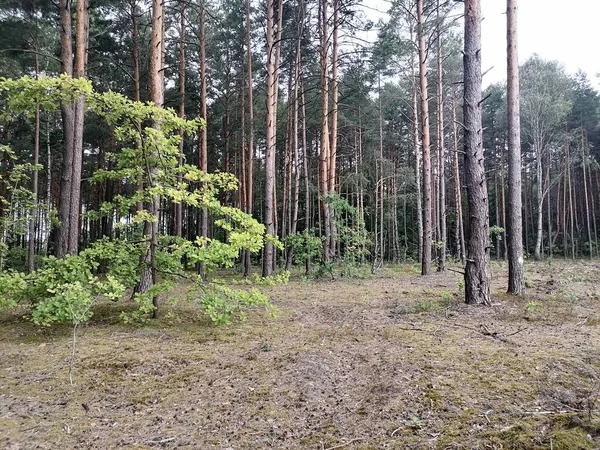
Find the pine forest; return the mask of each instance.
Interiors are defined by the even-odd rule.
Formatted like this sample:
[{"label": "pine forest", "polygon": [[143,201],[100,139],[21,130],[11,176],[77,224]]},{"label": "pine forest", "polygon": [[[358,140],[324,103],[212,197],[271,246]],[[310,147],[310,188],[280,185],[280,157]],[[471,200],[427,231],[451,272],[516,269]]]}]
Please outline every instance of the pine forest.
[{"label": "pine forest", "polygon": [[507,0],[501,36],[507,70],[493,83],[483,61],[482,31],[488,25],[480,0],[4,0],[0,2],[0,355],[0,442],[3,448],[215,448],[366,449],[370,448],[593,449],[600,445],[598,410],[600,367],[600,290],[596,284],[600,258],[600,94],[597,74],[569,71],[561,61],[519,53],[519,36],[536,24],[520,22],[518,0]]}]

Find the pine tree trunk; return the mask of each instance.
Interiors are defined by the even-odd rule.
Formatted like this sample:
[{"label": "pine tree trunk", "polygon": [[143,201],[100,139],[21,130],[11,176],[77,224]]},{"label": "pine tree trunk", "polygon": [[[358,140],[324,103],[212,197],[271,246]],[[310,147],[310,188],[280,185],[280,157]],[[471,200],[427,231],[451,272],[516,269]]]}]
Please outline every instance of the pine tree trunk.
[{"label": "pine tree trunk", "polygon": [[[245,212],[249,214],[253,214],[253,190],[254,168],[254,119],[253,96],[253,82],[251,36],[250,0],[246,0],[246,19],[245,34],[247,74],[247,79],[248,119],[247,165],[246,170],[245,192],[246,196],[245,203],[246,207]],[[244,277],[250,276],[251,270],[251,253],[246,249],[243,253],[243,273]]]},{"label": "pine tree trunk", "polygon": [[417,27],[419,54],[419,71],[421,102],[421,132],[423,167],[423,237],[422,266],[421,275],[429,275],[431,272],[432,256],[432,184],[430,146],[429,111],[428,85],[427,76],[427,51],[425,39],[423,5],[423,0],[417,0]]},{"label": "pine tree trunk", "polygon": [[467,186],[469,219],[469,233],[465,273],[465,298],[467,304],[491,305],[489,275],[488,269],[489,261],[489,204],[484,163],[481,95],[482,89],[481,58],[481,7],[480,0],[465,0],[464,65],[464,115],[465,135],[464,140],[465,162],[465,181]]},{"label": "pine tree trunk", "polygon": [[330,145],[329,136],[329,89],[328,66],[328,47],[329,41],[327,5],[326,0],[320,0],[319,5],[320,19],[320,71],[321,105],[320,159],[319,182],[319,187],[321,214],[321,230],[324,237],[323,254],[323,261],[329,264],[332,256],[330,252],[331,246],[331,226],[330,207],[326,200],[329,193],[329,188],[328,184],[329,178]]},{"label": "pine tree trunk", "polygon": [[[264,220],[267,234],[274,236],[276,232],[275,223],[275,165],[277,106],[277,73],[278,67],[275,26],[276,22],[275,0],[267,0],[267,42],[266,51],[267,55],[266,72],[266,140],[265,163],[265,199]],[[262,277],[272,276],[274,263],[274,247],[272,242],[266,241],[263,250],[263,258]]]},{"label": "pine tree trunk", "polygon": [[456,103],[456,92],[455,90],[452,99],[452,114],[453,136],[453,170],[455,183],[454,184],[455,190],[454,194],[455,198],[456,218],[456,225],[455,229],[456,241],[456,249],[459,260],[464,263],[466,254],[465,247],[465,242],[463,220],[462,193],[459,160],[459,142],[458,127],[456,113],[457,106]]},{"label": "pine tree trunk", "polygon": [[413,144],[415,156],[415,174],[416,196],[417,223],[418,245],[418,255],[419,261],[422,261],[423,255],[423,220],[422,197],[421,168],[421,152],[419,136],[418,106],[417,97],[417,89],[416,82],[413,88]]},{"label": "pine tree trunk", "polygon": [[[331,57],[331,106],[330,115],[331,119],[330,136],[328,174],[328,194],[333,196],[336,192],[337,160],[338,128],[338,103],[339,91],[338,68],[339,64],[338,57],[338,45],[339,23],[340,23],[339,14],[340,7],[339,0],[333,0],[332,4],[333,10],[332,48]],[[334,260],[337,256],[336,245],[335,211],[330,209],[329,228],[330,239],[329,242],[329,253]]]},{"label": "pine tree trunk", "polygon": [[437,113],[438,163],[439,191],[439,210],[440,236],[441,246],[438,261],[438,271],[444,271],[446,263],[447,239],[446,210],[446,198],[445,191],[446,187],[445,178],[445,152],[444,129],[444,112],[443,83],[442,49],[441,34],[442,24],[440,20],[440,1],[437,1],[437,9],[438,29],[436,41],[437,51]]},{"label": "pine tree trunk", "polygon": [[[163,53],[164,45],[164,13],[162,0],[153,0],[152,7],[152,25],[149,70],[149,93],[150,99],[155,105],[162,107],[164,103]],[[147,250],[143,258],[143,264],[144,268],[137,291],[141,293],[145,293],[158,282],[156,253],[157,252],[160,217],[160,198],[156,195],[144,206],[153,219],[145,222],[144,231],[148,244]],[[156,168],[146,164],[150,171],[145,174],[147,187],[152,189],[155,185],[158,172]],[[153,318],[158,318],[158,299],[155,295],[152,300],[154,308],[153,313]],[[161,126],[155,123],[154,127]]]},{"label": "pine tree trunk", "polygon": [[[82,96],[71,104],[63,105],[61,109],[63,123],[64,151],[59,209],[59,217],[61,224],[58,230],[56,254],[60,258],[68,254],[77,254],[78,250],[80,225],[79,220],[81,196],[81,184],[83,151],[84,97]],[[61,71],[76,78],[84,77],[87,63],[87,52],[89,29],[89,16],[88,11],[89,5],[87,0],[76,0],[77,19],[75,39],[75,53],[72,49],[72,17],[70,7],[71,3],[67,0],[60,0],[61,46]]]},{"label": "pine tree trunk", "polygon": [[[200,115],[202,119],[207,120],[207,85],[206,62],[206,36],[205,25],[206,17],[205,4],[204,0],[200,0],[199,27],[200,91]],[[200,170],[204,173],[208,173],[208,152],[207,127],[203,127],[199,130],[198,155],[198,165]],[[202,238],[207,238],[209,231],[209,216],[208,209],[204,207],[199,210],[198,233]],[[206,281],[206,275],[204,266],[201,262],[198,266],[198,272]]]},{"label": "pine tree trunk", "polygon": [[[180,118],[185,118],[185,105],[186,91],[185,87],[186,81],[186,43],[185,39],[186,11],[186,4],[184,0],[180,4],[180,25],[179,48],[179,71],[178,75],[179,93],[179,109],[178,113]],[[182,202],[175,203],[175,235],[180,237],[183,236],[183,206]],[[180,130],[180,138],[178,164],[180,168],[183,166],[184,158],[184,131]],[[178,183],[182,183],[183,179],[182,172],[177,175]]]},{"label": "pine tree trunk", "polygon": [[[33,272],[35,268],[36,238],[36,226],[38,222],[37,217],[38,204],[39,178],[38,170],[36,168],[32,174],[32,195],[33,207],[29,212],[28,235],[28,252],[27,261],[29,273]],[[39,104],[36,104],[34,122],[34,136],[33,163],[36,167],[39,163],[40,141],[40,109]],[[34,43],[34,68],[36,80],[38,78],[39,70],[38,41],[36,32]],[[35,17],[36,9],[34,8],[31,18]]]}]

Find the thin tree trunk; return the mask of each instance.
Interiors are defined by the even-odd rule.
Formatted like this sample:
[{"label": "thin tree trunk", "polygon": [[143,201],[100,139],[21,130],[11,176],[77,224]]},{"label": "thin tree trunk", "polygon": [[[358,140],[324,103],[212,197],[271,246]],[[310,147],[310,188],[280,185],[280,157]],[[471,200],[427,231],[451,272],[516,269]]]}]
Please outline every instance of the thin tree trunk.
[{"label": "thin tree trunk", "polygon": [[[180,25],[179,48],[179,91],[179,117],[185,118],[185,105],[186,91],[185,87],[186,79],[186,38],[185,34],[186,14],[186,4],[184,0],[180,4]],[[183,206],[182,202],[175,203],[175,235],[180,237],[183,236]],[[180,137],[178,164],[180,168],[183,166],[184,158],[184,133],[181,129],[179,133]],[[183,178],[181,171],[177,177],[178,183],[182,184]]]},{"label": "thin tree trunk", "polygon": [[[206,61],[206,38],[205,25],[206,17],[205,4],[204,0],[200,0],[199,31],[200,86],[200,115],[202,119],[207,120],[207,84]],[[204,174],[208,173],[208,154],[207,127],[202,127],[199,131],[198,162],[199,168]],[[207,238],[209,233],[209,215],[207,207],[202,207],[199,212],[199,218],[198,222],[199,228],[199,235],[204,238]],[[198,264],[198,271],[204,281],[206,276],[203,263]]]},{"label": "thin tree trunk", "polygon": [[[246,0],[246,21],[245,34],[247,74],[248,124],[247,163],[246,174],[245,191],[246,197],[245,201],[246,207],[245,211],[249,214],[253,214],[253,188],[254,166],[254,119],[253,96],[253,80],[252,61],[250,0]],[[244,277],[250,276],[251,270],[251,255],[249,251],[245,250],[243,256],[243,271]]]},{"label": "thin tree trunk", "polygon": [[328,69],[328,39],[329,35],[328,28],[328,23],[327,4],[326,0],[320,0],[319,4],[320,20],[320,75],[321,97],[321,114],[320,157],[319,184],[321,212],[321,225],[324,237],[323,254],[323,259],[325,263],[330,263],[332,256],[330,252],[331,248],[331,226],[330,207],[326,199],[329,193],[329,188],[328,184],[329,178],[330,145],[329,136],[329,92]]},{"label": "thin tree trunk", "polygon": [[[337,161],[338,125],[338,102],[339,92],[338,69],[339,65],[338,56],[338,43],[339,25],[340,21],[339,17],[340,7],[339,0],[333,0],[332,6],[333,10],[332,48],[331,57],[331,108],[330,115],[331,119],[330,134],[328,178],[327,184],[329,196],[335,194],[337,189],[336,183]],[[336,241],[335,212],[332,208],[330,211],[329,226],[330,229],[329,252],[332,258],[336,258]]]},{"label": "thin tree trunk", "polygon": [[422,197],[421,168],[421,152],[419,136],[418,106],[417,97],[417,88],[415,83],[413,87],[413,142],[415,157],[415,174],[416,196],[417,222],[418,246],[418,255],[419,261],[422,261],[423,255],[423,220]]},{"label": "thin tree trunk", "polygon": [[[311,218],[312,210],[311,205],[310,186],[308,158],[307,124],[304,85],[301,82],[300,89],[300,100],[302,105],[301,109],[302,119],[302,138],[303,160],[304,183],[305,195],[305,232],[309,233],[311,229]],[[311,270],[311,259],[309,255],[306,260],[306,274],[309,274]]]},{"label": "thin tree trunk", "polygon": [[[29,212],[28,237],[28,258],[27,256],[28,270],[31,274],[35,269],[36,237],[36,224],[38,223],[36,214],[38,207],[39,175],[36,167],[32,174],[32,195],[33,207]],[[34,123],[34,137],[33,160],[34,167],[39,164],[40,140],[40,106],[36,103]],[[38,78],[39,70],[38,41],[37,31],[34,42],[34,67],[36,80]],[[30,17],[35,17],[37,11],[34,4],[33,12]]]},{"label": "thin tree trunk", "polygon": [[437,53],[437,125],[438,150],[439,204],[439,210],[440,236],[441,246],[438,261],[438,271],[444,271],[446,262],[447,235],[446,216],[445,173],[444,169],[445,165],[444,117],[443,78],[442,53],[441,31],[442,25],[440,18],[440,1],[437,0],[437,9],[438,29],[436,41]]},{"label": "thin tree trunk", "polygon": [[459,160],[459,143],[458,126],[456,114],[456,92],[455,90],[452,99],[452,113],[453,135],[453,151],[454,155],[453,160],[453,168],[455,184],[455,190],[456,222],[456,228],[455,232],[456,236],[456,247],[459,260],[464,263],[466,254],[463,220],[462,193]]},{"label": "thin tree trunk", "polygon": [[586,228],[588,241],[589,257],[591,260],[593,257],[593,250],[592,235],[590,217],[590,209],[588,193],[588,184],[586,167],[587,165],[587,159],[586,144],[584,140],[583,131],[582,132],[581,146],[582,158],[582,163],[583,179],[585,212]]},{"label": "thin tree trunk", "polygon": [[481,97],[482,87],[481,60],[481,7],[480,0],[465,0],[464,63],[464,114],[465,136],[464,140],[465,160],[465,180],[467,185],[469,220],[469,233],[465,273],[465,298],[467,304],[491,305],[489,275],[488,267],[489,263],[489,214],[488,209],[489,203],[485,171],[483,149],[483,137]]},{"label": "thin tree trunk", "polygon": [[[164,103],[163,55],[164,43],[164,28],[163,5],[162,0],[153,0],[152,7],[152,24],[149,71],[149,89],[150,99],[155,105],[162,107]],[[147,203],[146,208],[153,219],[145,222],[144,233],[148,241],[148,247],[146,253],[143,257],[144,270],[137,290],[143,294],[158,282],[157,265],[157,253],[159,226],[161,221],[160,214],[160,198],[155,194]],[[155,185],[158,170],[146,163],[147,171],[145,175],[147,179],[146,184],[151,190]],[[154,295],[152,302],[154,307],[153,318],[158,318],[158,298]],[[154,128],[160,125],[154,123]]]}]

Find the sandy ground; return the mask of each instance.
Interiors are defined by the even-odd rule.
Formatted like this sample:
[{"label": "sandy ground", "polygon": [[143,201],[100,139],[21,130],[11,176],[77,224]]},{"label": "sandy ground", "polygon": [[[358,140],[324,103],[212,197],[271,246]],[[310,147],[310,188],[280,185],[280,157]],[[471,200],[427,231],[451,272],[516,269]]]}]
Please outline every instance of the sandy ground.
[{"label": "sandy ground", "polygon": [[600,309],[599,262],[552,262],[527,265],[527,296],[518,300],[505,295],[505,265],[492,263],[493,308],[463,306],[461,276],[451,271],[420,278],[414,266],[393,267],[367,278],[308,281],[297,278],[289,284],[265,289],[279,308],[280,315],[275,320],[253,311],[246,323],[223,327],[210,326],[176,295],[164,304],[162,319],[141,327],[124,326],[118,320],[119,305],[100,305],[93,320],[79,332],[72,385],[69,381],[71,327],[41,328],[25,321],[18,312],[0,314],[0,449],[124,449],[128,448],[241,449],[600,449],[599,393],[600,383]]}]

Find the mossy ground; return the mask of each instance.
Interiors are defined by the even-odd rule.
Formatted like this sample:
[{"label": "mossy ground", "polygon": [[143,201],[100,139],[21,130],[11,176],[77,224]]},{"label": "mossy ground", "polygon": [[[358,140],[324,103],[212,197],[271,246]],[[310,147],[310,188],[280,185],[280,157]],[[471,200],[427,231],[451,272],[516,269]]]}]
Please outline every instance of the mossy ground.
[{"label": "mossy ground", "polygon": [[163,299],[163,318],[141,327],[123,326],[117,318],[123,305],[99,304],[93,320],[79,331],[73,386],[68,377],[71,327],[40,328],[22,319],[22,312],[3,313],[0,319],[0,449],[86,449],[165,448],[216,449],[330,449],[600,449],[600,331],[600,287],[597,282],[600,264],[586,261],[527,265],[528,292],[524,298],[515,299],[505,295],[505,265],[492,263],[493,308],[474,308],[463,305],[459,274],[449,272],[421,278],[410,265],[387,268],[372,278],[307,281],[296,277],[289,285],[264,288],[280,309],[280,317],[273,320],[255,311],[244,324],[213,328],[185,300],[185,285],[171,299]]}]

